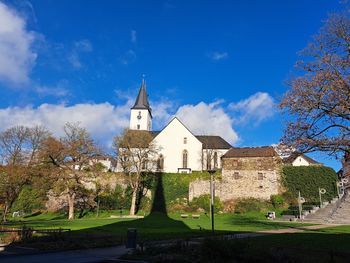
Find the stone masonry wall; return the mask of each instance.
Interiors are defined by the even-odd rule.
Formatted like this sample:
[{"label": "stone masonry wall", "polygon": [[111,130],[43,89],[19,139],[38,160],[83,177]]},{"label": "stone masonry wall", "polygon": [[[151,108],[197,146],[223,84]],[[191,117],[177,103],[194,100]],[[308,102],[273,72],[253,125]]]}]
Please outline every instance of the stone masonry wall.
[{"label": "stone masonry wall", "polygon": [[[280,174],[281,163],[279,159],[274,157],[250,157],[248,158],[227,158],[223,159],[222,180],[215,180],[215,195],[217,196],[223,201],[240,198],[247,198],[251,197],[255,198],[269,200],[271,195],[281,193]],[[201,195],[210,193],[210,181],[196,180],[189,185],[189,200],[191,201],[193,198]]]}]

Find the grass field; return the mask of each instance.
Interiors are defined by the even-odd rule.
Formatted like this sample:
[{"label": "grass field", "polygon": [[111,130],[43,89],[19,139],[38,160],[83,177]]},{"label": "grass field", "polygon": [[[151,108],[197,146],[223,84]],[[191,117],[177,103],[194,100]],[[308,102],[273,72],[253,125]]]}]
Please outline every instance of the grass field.
[{"label": "grass field", "polygon": [[[35,229],[46,228],[68,228],[77,233],[110,234],[120,235],[125,234],[128,228],[137,228],[140,235],[146,237],[150,235],[154,237],[170,236],[180,236],[185,233],[194,234],[199,234],[211,230],[211,220],[207,215],[202,214],[199,219],[193,219],[190,213],[188,218],[181,218],[180,214],[171,214],[167,216],[161,213],[155,213],[142,219],[104,218],[89,218],[70,220],[64,219],[64,215],[47,213],[31,217],[23,218],[19,221],[18,220],[7,223],[6,227],[20,227],[24,225]],[[265,219],[262,213],[252,213],[244,215],[230,214],[215,215],[215,229],[219,232],[255,232],[261,230],[275,229],[298,226],[298,223],[288,222],[275,222]]]},{"label": "grass field", "polygon": [[[211,235],[211,220],[207,215],[202,214],[199,219],[193,219],[190,213],[188,218],[181,218],[180,214],[172,214],[168,216],[162,213],[156,212],[142,219],[97,218],[89,218],[70,220],[64,219],[64,214],[53,214],[47,213],[25,218],[7,223],[4,227],[11,228],[20,228],[24,226],[36,229],[50,229],[67,228],[72,230],[69,236],[69,240],[75,240],[84,239],[84,246],[105,246],[124,242],[128,228],[136,228],[138,232],[138,240],[141,241],[181,238]],[[300,223],[288,222],[275,222],[265,219],[264,215],[260,213],[252,213],[244,215],[230,214],[215,215],[215,233],[219,235],[228,233],[239,232],[254,232],[262,230],[266,230],[300,226]],[[79,241],[74,241],[75,245],[79,245]]]}]

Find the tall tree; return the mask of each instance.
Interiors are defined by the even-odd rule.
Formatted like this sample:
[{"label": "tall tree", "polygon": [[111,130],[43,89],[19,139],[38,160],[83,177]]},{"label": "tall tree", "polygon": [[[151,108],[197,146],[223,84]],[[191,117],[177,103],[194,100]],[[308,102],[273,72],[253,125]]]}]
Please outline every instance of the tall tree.
[{"label": "tall tree", "polygon": [[114,138],[114,147],[118,160],[118,164],[121,168],[128,181],[128,183],[132,191],[132,195],[130,211],[130,215],[135,215],[136,209],[136,204],[143,177],[144,173],[155,171],[157,160],[157,155],[159,151],[159,147],[154,143],[152,135],[147,131],[143,131],[125,130],[123,134]]},{"label": "tall tree", "polygon": [[325,151],[331,154],[336,155],[340,153],[350,153],[350,50],[350,24],[349,13],[331,14],[325,24],[311,42],[301,53],[305,58],[297,63],[297,67],[301,70],[300,75],[291,80],[290,85],[291,89],[285,94],[280,104],[280,106],[284,111],[292,116],[292,120],[288,124],[282,141],[294,147],[303,152],[318,151]]},{"label": "tall tree", "polygon": [[85,128],[81,128],[78,124],[67,123],[64,127],[64,135],[62,138],[58,139],[51,137],[46,140],[44,148],[42,152],[42,158],[51,164],[51,175],[55,178],[55,182],[53,186],[54,191],[59,195],[66,194],[69,213],[68,211],[68,219],[74,219],[74,213],[75,207],[78,197],[82,197],[85,193],[87,189],[87,184],[92,182],[92,177],[91,173],[87,172],[88,168],[94,164],[94,160],[100,153],[100,151]]},{"label": "tall tree", "polygon": [[32,175],[37,172],[37,169],[40,164],[40,160],[38,157],[39,151],[41,150],[43,143],[50,134],[44,127],[37,126],[37,127],[30,128],[22,126],[15,126],[0,133],[0,156],[1,160],[0,173],[0,194],[4,202],[3,221],[6,221],[6,215],[11,208],[25,184],[29,183]]}]

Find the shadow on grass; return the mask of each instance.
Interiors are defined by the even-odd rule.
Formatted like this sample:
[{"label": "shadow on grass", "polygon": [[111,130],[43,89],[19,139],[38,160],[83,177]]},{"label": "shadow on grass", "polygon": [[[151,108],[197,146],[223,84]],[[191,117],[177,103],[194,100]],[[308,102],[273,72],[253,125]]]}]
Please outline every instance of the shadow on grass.
[{"label": "shadow on grass", "polygon": [[153,175],[156,176],[156,189],[154,195],[150,214],[144,218],[132,220],[117,222],[96,227],[74,231],[74,234],[91,235],[95,236],[107,234],[122,237],[126,236],[128,228],[136,228],[138,233],[139,240],[145,241],[150,240],[167,239],[183,237],[204,233],[206,231],[194,230],[187,226],[184,222],[170,218],[167,214],[166,204],[165,199],[161,173]]}]

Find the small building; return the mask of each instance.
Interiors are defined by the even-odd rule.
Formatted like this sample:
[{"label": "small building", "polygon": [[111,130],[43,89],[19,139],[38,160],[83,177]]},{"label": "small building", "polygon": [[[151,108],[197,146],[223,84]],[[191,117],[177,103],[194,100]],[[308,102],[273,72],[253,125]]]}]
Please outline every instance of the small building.
[{"label": "small building", "polygon": [[304,154],[296,152],[294,152],[288,157],[284,159],[284,163],[288,165],[288,164],[294,166],[312,166],[314,165],[319,166],[324,164],[320,163],[313,159],[309,157]]},{"label": "small building", "polygon": [[223,183],[221,191],[221,195],[225,196],[225,199],[245,198],[252,197],[262,199],[269,199],[271,195],[280,193],[280,172],[283,162],[272,146],[262,146],[264,147],[231,148],[222,158],[222,179]]},{"label": "small building", "polygon": [[[222,156],[222,174],[221,179],[215,181],[215,195],[219,197],[222,201],[244,198],[270,199],[270,196],[281,192],[280,179],[280,173],[282,165],[282,160],[272,146],[266,146],[264,147],[242,148],[232,148]],[[189,200],[204,194],[209,194],[209,182],[198,180],[191,183],[189,187]]]}]

